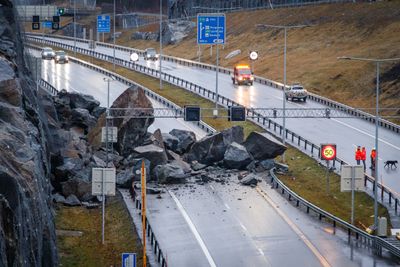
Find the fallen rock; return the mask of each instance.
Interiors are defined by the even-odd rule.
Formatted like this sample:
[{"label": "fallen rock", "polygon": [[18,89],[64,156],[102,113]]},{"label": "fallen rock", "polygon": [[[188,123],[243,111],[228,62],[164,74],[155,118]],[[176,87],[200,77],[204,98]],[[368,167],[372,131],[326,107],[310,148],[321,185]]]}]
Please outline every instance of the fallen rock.
[{"label": "fallen rock", "polygon": [[275,160],[273,159],[266,159],[268,160],[263,160],[259,162],[260,166],[265,170],[267,171],[271,170],[274,166],[275,168]]},{"label": "fallen rock", "polygon": [[[70,100],[70,105],[72,109],[77,109],[75,108],[81,109],[85,109],[91,112],[100,105],[100,102],[94,99],[94,97],[90,95],[86,95],[78,93],[67,93],[67,96]],[[65,94],[65,91],[61,91],[58,95],[62,98]]]},{"label": "fallen rock", "polygon": [[244,169],[251,161],[251,157],[247,151],[245,147],[235,142],[232,142],[227,148],[224,155],[224,165],[229,168],[234,169]]},{"label": "fallen rock", "polygon": [[66,199],[64,204],[68,206],[80,206],[81,204],[81,203],[78,198],[74,195],[69,195]]},{"label": "fallen rock", "polygon": [[91,193],[91,183],[89,182],[84,181],[80,179],[75,178],[61,183],[61,188],[62,193],[64,196],[68,196],[72,195],[80,199],[86,198],[86,194]]},{"label": "fallen rock", "polygon": [[161,148],[155,145],[152,144],[150,145],[136,147],[133,151],[136,159],[137,158],[145,158],[150,161],[150,170],[152,170],[155,166],[160,165],[167,163],[167,157],[164,149]]},{"label": "fallen rock", "polygon": [[272,159],[279,155],[282,155],[287,148],[282,143],[272,136],[270,134],[266,133],[252,132],[248,137],[244,143],[244,145],[247,150],[253,157],[255,159],[259,160]]},{"label": "fallen rock", "polygon": [[180,183],[184,182],[187,177],[188,177],[184,172],[182,168],[178,165],[173,163],[167,163],[169,164],[161,165],[157,165],[154,169],[154,176],[155,176],[158,183],[163,183],[161,184],[170,183]]},{"label": "fallen rock", "polygon": [[66,200],[65,197],[58,193],[57,193],[53,195],[52,194],[52,199],[54,203],[60,203],[64,204]]},{"label": "fallen rock", "polygon": [[197,161],[203,164],[210,165],[216,162],[223,160],[226,147],[224,143],[223,135],[219,132],[220,133],[215,133],[209,136],[206,136],[197,142],[193,144],[189,152],[185,154],[184,159],[188,162]]},{"label": "fallen rock", "polygon": [[251,173],[251,174],[248,175],[242,179],[241,179],[240,183],[243,185],[247,185],[249,186],[253,185],[257,185],[258,181],[257,177],[256,175]]},{"label": "fallen rock", "polygon": [[189,150],[192,145],[196,142],[196,137],[194,133],[190,131],[182,130],[178,129],[174,129],[169,132],[171,135],[176,137],[179,141],[175,150],[172,147],[171,150],[179,154],[182,154]]},{"label": "fallen rock", "polygon": [[170,150],[175,151],[176,151],[178,147],[179,139],[175,136],[171,134],[167,133],[162,133],[162,137],[164,141],[165,147]]},{"label": "fallen rock", "polygon": [[198,161],[192,161],[191,166],[191,167],[194,171],[198,171],[206,168],[207,166],[207,165],[199,163]]},{"label": "fallen rock", "polygon": [[134,168],[128,168],[128,169],[118,172],[116,176],[116,182],[117,186],[122,188],[126,188],[128,189],[132,187],[132,183],[134,178],[137,176],[139,179],[135,179],[138,180],[139,180],[140,175],[135,175],[134,172]]},{"label": "fallen rock", "polygon": [[149,194],[159,194],[164,193],[163,189],[161,188],[156,187],[146,186],[146,193]]},{"label": "fallen rock", "polygon": [[71,116],[69,122],[70,126],[76,126],[80,127],[86,131],[90,130],[92,128],[96,125],[96,121],[97,121],[95,117],[91,115],[87,109],[77,108],[71,110]]},{"label": "fallen rock", "polygon": [[223,136],[224,142],[227,146],[234,142],[239,143],[237,144],[242,144],[244,140],[244,134],[243,127],[241,126],[233,126],[233,127],[226,129],[222,131],[221,132]]},{"label": "fallen rock", "polygon": [[278,172],[279,171],[284,172],[284,173],[289,171],[289,166],[285,164],[277,162],[275,162],[275,166]]}]

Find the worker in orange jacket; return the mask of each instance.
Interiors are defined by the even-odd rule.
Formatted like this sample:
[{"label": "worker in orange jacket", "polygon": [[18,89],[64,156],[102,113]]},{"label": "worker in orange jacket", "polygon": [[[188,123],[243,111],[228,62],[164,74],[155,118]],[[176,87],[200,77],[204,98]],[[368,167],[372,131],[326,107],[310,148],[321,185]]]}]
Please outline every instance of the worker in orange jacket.
[{"label": "worker in orange jacket", "polygon": [[376,160],[377,153],[376,152],[376,151],[374,147],[371,151],[370,157],[371,159],[371,167],[369,167],[373,170],[375,170]]},{"label": "worker in orange jacket", "polygon": [[357,165],[360,165],[361,158],[362,158],[361,154],[361,150],[360,146],[358,146],[355,152],[355,159],[357,163]]},{"label": "worker in orange jacket", "polygon": [[362,147],[361,152],[361,159],[363,163],[364,171],[366,170],[366,151],[365,147]]}]

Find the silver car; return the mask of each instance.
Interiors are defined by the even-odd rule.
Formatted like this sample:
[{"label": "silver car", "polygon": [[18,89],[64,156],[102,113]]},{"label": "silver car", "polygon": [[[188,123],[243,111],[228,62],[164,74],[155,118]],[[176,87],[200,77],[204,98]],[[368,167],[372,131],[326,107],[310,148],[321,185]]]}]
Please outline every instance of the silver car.
[{"label": "silver car", "polygon": [[55,53],[52,48],[48,47],[44,47],[42,50],[41,55],[42,59],[50,59],[50,60],[55,58]]},{"label": "silver car", "polygon": [[289,87],[290,88],[285,90],[285,94],[286,100],[290,100],[289,99],[293,101],[296,100],[303,100],[305,103],[308,95],[307,89],[306,91],[302,85],[298,84],[293,84],[293,85]]},{"label": "silver car", "polygon": [[64,51],[60,50],[61,51],[56,51],[55,56],[55,63],[68,63],[69,61],[69,59],[67,55]]}]

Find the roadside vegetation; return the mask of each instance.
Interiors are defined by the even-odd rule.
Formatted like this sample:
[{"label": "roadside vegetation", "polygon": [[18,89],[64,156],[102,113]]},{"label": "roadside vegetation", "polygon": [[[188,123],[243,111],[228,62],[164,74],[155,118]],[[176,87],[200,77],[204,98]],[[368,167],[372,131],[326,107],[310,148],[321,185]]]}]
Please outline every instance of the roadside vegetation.
[{"label": "roadside vegetation", "polygon": [[[68,230],[67,234],[57,234],[57,241],[60,258],[60,266],[121,266],[121,253],[128,252],[137,253],[137,266],[142,266],[142,247],[141,242],[135,230],[135,227],[124,204],[121,196],[117,192],[117,196],[107,198],[105,223],[105,244],[102,245],[101,223],[102,225],[101,207],[93,209],[87,209],[84,207],[68,207],[60,205],[57,206],[56,223],[57,230]],[[74,236],[68,233],[78,232],[82,232],[82,236]]]},{"label": "roadside vegetation", "polygon": [[[351,203],[351,193],[340,193],[340,177],[334,173],[330,173],[330,195],[326,194],[326,183],[325,181],[326,169],[319,164],[316,160],[309,157],[295,148],[288,146],[286,157],[290,170],[289,175],[280,175],[279,178],[295,192],[312,203],[340,218],[346,221],[350,222]],[[116,66],[115,72],[144,86],[164,97],[181,106],[195,103],[203,108],[211,108],[216,107],[214,103],[186,90],[167,83],[163,83],[163,90],[159,89],[159,79],[123,68]],[[364,230],[369,226],[373,224],[373,199],[365,193],[357,192],[355,199],[355,206],[357,211],[355,214],[355,222],[356,226]],[[215,119],[210,117],[212,110],[203,113],[211,118],[203,118],[205,122],[219,131],[237,125],[241,125],[244,129],[245,137],[253,131],[265,132],[265,130],[250,121],[242,122],[230,122],[225,118],[221,118]],[[112,71],[113,67],[111,63],[77,54],[77,57]],[[390,229],[390,218],[385,207],[379,205],[379,214],[388,218],[388,225]],[[225,109],[224,115],[228,114]]]}]

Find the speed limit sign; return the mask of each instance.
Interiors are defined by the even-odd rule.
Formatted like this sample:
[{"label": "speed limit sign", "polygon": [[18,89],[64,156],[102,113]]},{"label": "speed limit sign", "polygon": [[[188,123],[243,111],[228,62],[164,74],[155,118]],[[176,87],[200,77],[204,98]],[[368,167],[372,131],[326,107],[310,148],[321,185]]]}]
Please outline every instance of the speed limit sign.
[{"label": "speed limit sign", "polygon": [[336,144],[321,144],[321,148],[320,159],[323,160],[331,161],[336,159],[337,150],[336,152]]}]

